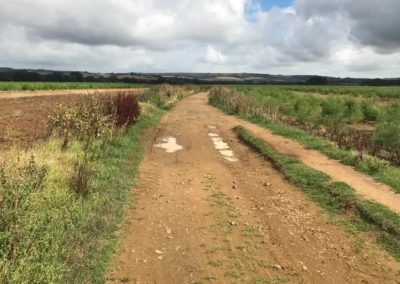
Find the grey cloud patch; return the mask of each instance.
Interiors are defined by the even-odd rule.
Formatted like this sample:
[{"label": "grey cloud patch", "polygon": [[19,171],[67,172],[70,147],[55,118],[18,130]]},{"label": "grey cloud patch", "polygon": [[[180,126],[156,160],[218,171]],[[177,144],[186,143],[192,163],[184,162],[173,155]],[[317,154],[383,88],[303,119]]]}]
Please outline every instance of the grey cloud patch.
[{"label": "grey cloud patch", "polygon": [[308,19],[297,14],[295,10],[274,9],[262,16],[262,26],[265,36],[265,43],[272,46],[293,60],[308,62],[321,59],[329,56],[332,50],[338,42],[343,42],[346,38],[346,29],[342,24],[339,17],[332,17],[328,18],[322,17],[317,17]]},{"label": "grey cloud patch", "polygon": [[377,47],[377,50],[381,52],[389,52],[392,50],[400,49],[400,18],[399,14],[400,10],[400,1],[396,0],[382,0],[378,1],[368,0],[364,0],[362,5],[356,5],[353,0],[349,5],[349,15],[353,22],[352,35],[363,44],[371,45]]},{"label": "grey cloud patch", "polygon": [[400,19],[399,15],[400,7],[400,1],[396,0],[365,0],[361,1],[347,0],[296,0],[295,7],[298,14],[308,19],[324,17],[328,19],[340,15],[343,21],[348,21],[350,39],[362,45],[368,45],[374,47],[378,52],[385,53],[391,53],[400,50]]}]

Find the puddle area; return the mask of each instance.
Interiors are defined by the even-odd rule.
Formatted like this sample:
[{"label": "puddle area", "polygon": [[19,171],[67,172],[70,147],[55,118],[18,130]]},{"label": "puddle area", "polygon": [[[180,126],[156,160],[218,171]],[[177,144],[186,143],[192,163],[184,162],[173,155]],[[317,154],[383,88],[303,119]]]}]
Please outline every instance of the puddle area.
[{"label": "puddle area", "polygon": [[[233,151],[231,150],[229,146],[218,134],[213,132],[209,132],[208,135],[211,139],[214,145],[215,149],[219,151],[219,152],[225,159],[229,161],[234,162],[238,161],[238,160],[235,156]],[[209,125],[208,127],[210,131],[216,130],[218,128],[217,127],[213,125]]]},{"label": "puddle area", "polygon": [[175,152],[183,149],[183,146],[182,146],[177,143],[177,139],[174,137],[165,137],[167,138],[163,138],[162,141],[164,143],[156,144],[153,146],[156,147],[164,149],[167,153],[173,153]]}]

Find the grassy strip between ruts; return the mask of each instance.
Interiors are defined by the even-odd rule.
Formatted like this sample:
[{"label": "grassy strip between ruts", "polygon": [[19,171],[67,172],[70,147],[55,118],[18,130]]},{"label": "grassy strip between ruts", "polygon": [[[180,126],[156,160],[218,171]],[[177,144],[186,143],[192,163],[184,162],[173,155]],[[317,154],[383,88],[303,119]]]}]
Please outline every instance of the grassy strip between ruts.
[{"label": "grassy strip between ruts", "polygon": [[377,236],[377,242],[387,251],[398,260],[400,260],[400,216],[396,214],[384,206],[373,202],[360,199],[354,190],[345,183],[333,182],[330,177],[323,173],[310,168],[302,164],[296,159],[280,154],[270,147],[261,139],[255,137],[240,125],[234,128],[240,139],[267,158],[276,168],[284,174],[286,178],[300,188],[315,202],[320,206],[333,215],[338,215],[346,221],[356,224],[357,230],[369,231],[374,232]]},{"label": "grassy strip between ruts", "polygon": [[[143,155],[142,139],[147,130],[157,125],[163,111],[152,105],[145,103],[142,106],[143,111],[136,124],[130,127],[126,134],[115,137],[108,142],[99,144],[99,151],[91,158],[90,166],[94,176],[90,181],[93,191],[85,197],[78,195],[70,189],[68,177],[75,162],[85,152],[79,141],[71,141],[67,150],[61,150],[61,139],[53,138],[43,144],[39,145],[28,153],[13,152],[8,154],[12,157],[20,155],[22,160],[25,156],[34,155],[36,164],[48,167],[48,176],[42,189],[24,196],[23,205],[18,213],[18,227],[13,231],[15,244],[12,257],[0,256],[0,282],[5,283],[103,283],[105,270],[112,253],[116,239],[115,233],[121,222],[124,211],[130,199],[130,192],[135,182],[136,173]],[[6,240],[8,236],[0,233],[1,240]],[[6,247],[8,242],[3,242]]]},{"label": "grassy strip between ruts", "polygon": [[390,186],[395,193],[400,193],[400,168],[393,166],[386,162],[377,158],[366,155],[363,160],[360,160],[356,152],[351,150],[340,149],[321,138],[311,135],[300,129],[278,122],[267,120],[256,115],[237,113],[227,107],[219,102],[211,98],[209,103],[228,114],[234,114],[242,118],[258,125],[262,127],[270,129],[273,133],[279,135],[296,140],[308,148],[318,150],[322,152],[331,158],[338,160],[344,164],[352,166],[357,170],[373,177],[377,180]]}]

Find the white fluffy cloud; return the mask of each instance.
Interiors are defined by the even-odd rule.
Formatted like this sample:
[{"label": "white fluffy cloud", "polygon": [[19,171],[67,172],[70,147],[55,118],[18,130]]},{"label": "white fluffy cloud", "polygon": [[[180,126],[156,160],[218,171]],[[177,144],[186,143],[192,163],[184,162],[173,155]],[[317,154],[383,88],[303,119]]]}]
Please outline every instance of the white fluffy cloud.
[{"label": "white fluffy cloud", "polygon": [[400,21],[396,11],[400,11],[400,2],[396,0],[366,0],[361,2],[348,0],[295,0],[292,6],[263,11],[258,0],[206,0],[200,1],[178,0],[105,0],[101,1],[81,0],[14,0],[2,5],[0,12],[0,66],[61,69],[72,69],[94,71],[131,71],[156,72],[179,71],[212,72],[254,72],[292,74],[316,74],[365,77],[372,76],[393,77],[398,76],[400,69]]},{"label": "white fluffy cloud", "polygon": [[206,58],[205,56],[205,61],[212,64],[222,64],[226,61],[226,57],[219,51],[210,46],[208,46],[207,49]]}]

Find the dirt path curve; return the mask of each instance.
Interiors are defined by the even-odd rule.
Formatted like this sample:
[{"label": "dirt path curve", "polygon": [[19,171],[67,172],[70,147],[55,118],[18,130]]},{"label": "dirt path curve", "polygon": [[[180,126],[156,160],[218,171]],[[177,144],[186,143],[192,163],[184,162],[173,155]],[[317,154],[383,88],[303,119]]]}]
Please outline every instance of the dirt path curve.
[{"label": "dirt path curve", "polygon": [[[364,243],[330,223],[329,218],[298,189],[289,183],[261,157],[240,143],[230,129],[238,122],[207,105],[207,94],[197,94],[183,100],[164,117],[159,128],[153,132],[145,151],[145,157],[140,167],[138,184],[133,193],[134,204],[128,210],[125,223],[120,233],[121,242],[107,276],[108,283],[238,283],[396,283],[400,267],[397,262],[369,242]],[[184,148],[171,153],[153,145],[164,146],[167,137],[172,137]],[[229,145],[232,151],[221,150],[224,156],[214,147],[225,148]],[[169,146],[174,146],[174,139],[168,139]]]},{"label": "dirt path curve", "polygon": [[38,97],[53,96],[76,95],[88,94],[99,93],[113,92],[124,91],[137,91],[144,90],[139,88],[135,88],[131,89],[77,89],[65,90],[67,89],[61,90],[47,90],[25,91],[0,91],[0,100],[7,99],[14,99],[27,98]]}]

